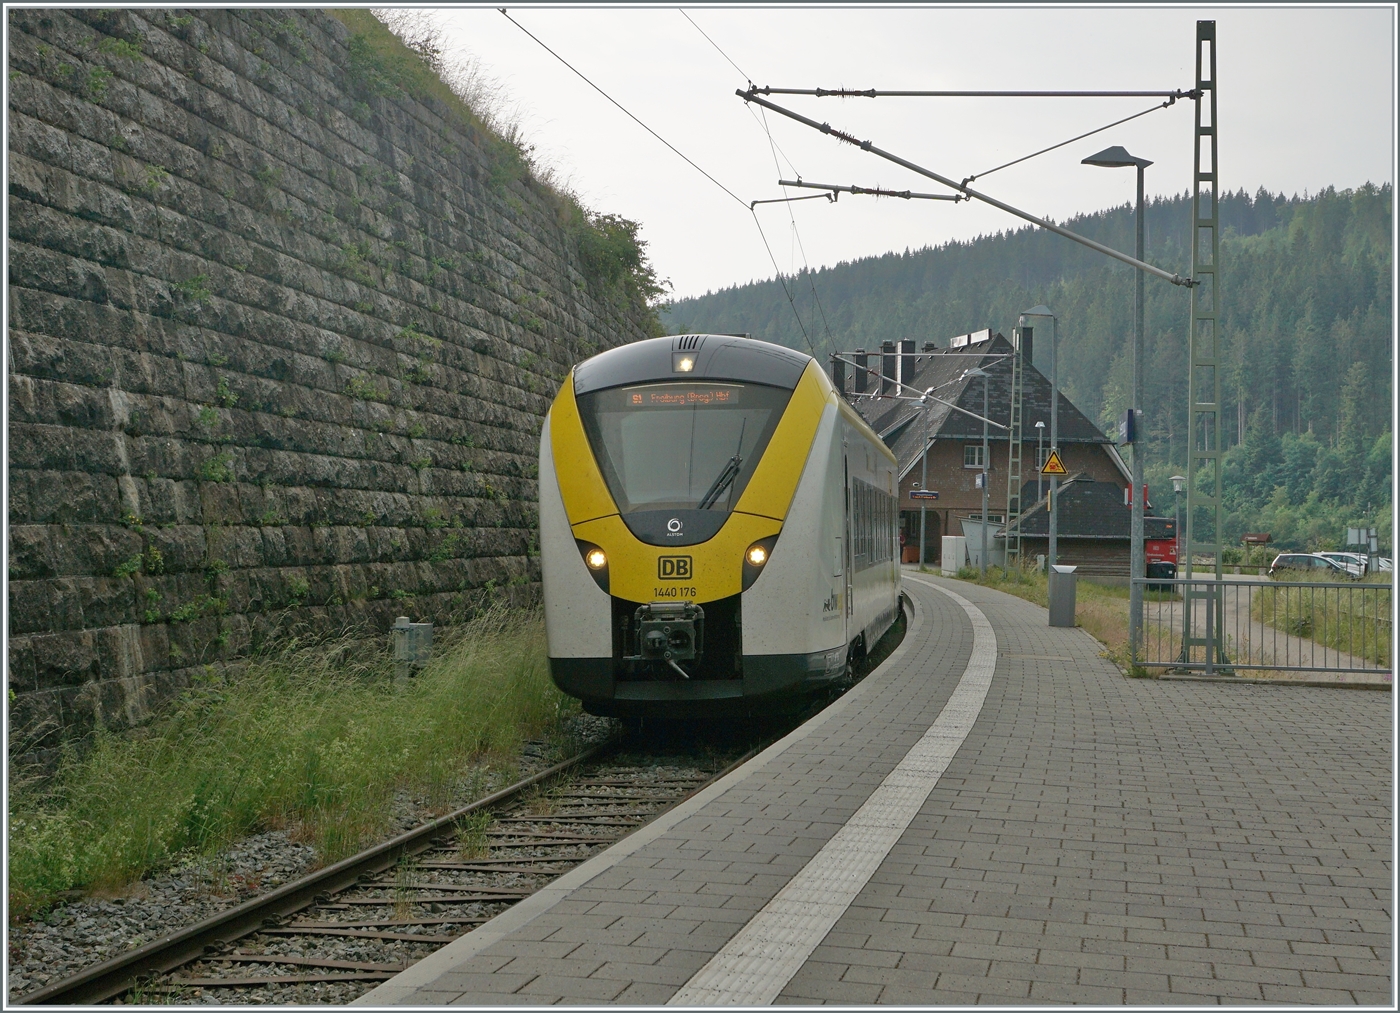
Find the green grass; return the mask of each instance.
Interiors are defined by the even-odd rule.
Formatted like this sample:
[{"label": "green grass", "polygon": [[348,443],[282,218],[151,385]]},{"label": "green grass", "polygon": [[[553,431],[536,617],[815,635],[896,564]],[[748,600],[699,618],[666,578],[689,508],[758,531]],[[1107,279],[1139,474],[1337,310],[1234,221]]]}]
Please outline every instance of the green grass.
[{"label": "green grass", "polygon": [[385,833],[390,827],[390,803],[396,789],[406,789],[444,811],[463,784],[479,787],[483,763],[509,768],[523,739],[556,732],[577,705],[556,691],[549,679],[541,613],[497,608],[466,625],[438,630],[433,661],[413,681],[395,686],[389,650],[351,639],[313,644],[286,642],[277,653],[255,657],[235,680],[211,672],[150,725],[127,734],[100,734],[81,755],[69,755],[52,778],[20,784],[12,773],[9,818],[9,900],[13,916],[41,911],[65,890],[117,889],[183,854],[208,853],[245,834],[283,827],[316,847],[320,863],[335,862]]},{"label": "green grass", "polygon": [[[1391,573],[1368,574],[1359,584],[1342,577],[1321,581],[1336,586],[1323,588],[1260,586],[1251,603],[1251,618],[1281,631],[1352,655],[1367,662],[1390,666],[1392,645],[1391,591],[1363,590],[1366,584],[1391,584]],[[1318,579],[1309,574],[1304,579],[1314,582]]]}]

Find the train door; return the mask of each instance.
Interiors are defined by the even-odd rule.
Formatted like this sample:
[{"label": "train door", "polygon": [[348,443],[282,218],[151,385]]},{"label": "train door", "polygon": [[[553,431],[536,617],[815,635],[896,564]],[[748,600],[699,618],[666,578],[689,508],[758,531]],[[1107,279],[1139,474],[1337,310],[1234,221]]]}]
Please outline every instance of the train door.
[{"label": "train door", "polygon": [[[845,613],[848,620],[854,615],[854,574],[852,509],[848,459],[843,447],[843,469],[844,533],[843,546],[845,593],[846,606]],[[850,638],[849,621],[847,627],[847,637]]]}]

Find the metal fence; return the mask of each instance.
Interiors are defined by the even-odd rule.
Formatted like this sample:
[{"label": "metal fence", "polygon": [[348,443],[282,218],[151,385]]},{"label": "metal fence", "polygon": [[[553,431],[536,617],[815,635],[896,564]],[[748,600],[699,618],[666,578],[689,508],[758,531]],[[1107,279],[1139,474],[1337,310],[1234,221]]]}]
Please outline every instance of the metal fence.
[{"label": "metal fence", "polygon": [[1251,669],[1388,674],[1392,671],[1392,585],[1360,582],[1302,582],[1199,579],[1185,580],[1145,579],[1140,630],[1130,649],[1135,666],[1212,673]]}]

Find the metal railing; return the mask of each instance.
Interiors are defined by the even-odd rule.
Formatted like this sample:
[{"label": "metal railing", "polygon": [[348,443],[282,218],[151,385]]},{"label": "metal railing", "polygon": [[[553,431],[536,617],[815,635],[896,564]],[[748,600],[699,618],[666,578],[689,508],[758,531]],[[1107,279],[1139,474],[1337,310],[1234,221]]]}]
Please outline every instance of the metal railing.
[{"label": "metal railing", "polygon": [[1130,647],[1134,666],[1222,674],[1251,668],[1308,672],[1366,672],[1380,675],[1392,673],[1392,584],[1353,582],[1307,582],[1213,579],[1138,580],[1144,587],[1140,632]]}]

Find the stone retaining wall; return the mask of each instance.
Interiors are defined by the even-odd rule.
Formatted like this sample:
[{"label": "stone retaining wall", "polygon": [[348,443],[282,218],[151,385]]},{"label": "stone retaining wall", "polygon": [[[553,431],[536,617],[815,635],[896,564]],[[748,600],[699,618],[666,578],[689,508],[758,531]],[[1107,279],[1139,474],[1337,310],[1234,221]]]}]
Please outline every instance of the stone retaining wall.
[{"label": "stone retaining wall", "polygon": [[655,322],[641,298],[621,285],[591,280],[579,253],[577,212],[524,173],[518,154],[446,103],[386,86],[344,25],[320,11],[10,10],[9,93],[9,664],[11,749],[42,760],[64,737],[140,722],[203,666],[237,659],[280,625],[303,623],[324,633],[359,624],[382,632],[397,614],[442,621],[494,595],[526,601],[537,593],[536,460],[539,425],[559,380],[573,363],[601,349],[648,335]]}]

